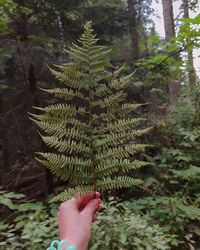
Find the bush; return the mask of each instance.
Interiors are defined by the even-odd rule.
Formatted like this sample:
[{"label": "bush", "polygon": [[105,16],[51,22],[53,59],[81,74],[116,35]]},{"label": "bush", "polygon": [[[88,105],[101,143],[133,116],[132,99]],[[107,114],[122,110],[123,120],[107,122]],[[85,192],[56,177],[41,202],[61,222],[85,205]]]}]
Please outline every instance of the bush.
[{"label": "bush", "polygon": [[94,224],[93,231],[93,235],[90,250],[94,250],[98,249],[105,250],[109,249],[116,250],[130,250],[134,249],[141,250],[165,250],[170,249],[169,244],[169,240],[168,236],[164,234],[159,226],[154,224],[154,225],[149,223],[149,218],[146,216],[142,216],[133,213],[128,209],[128,205],[131,206],[131,204],[119,203],[114,200],[107,204],[104,211],[98,215],[98,221]]},{"label": "bush", "polygon": [[[97,222],[93,224],[93,230],[91,243],[89,249],[93,250],[98,249],[105,250],[110,249],[114,250],[131,249],[144,250],[142,249],[151,250],[165,250],[169,249],[167,237],[162,232],[160,228],[156,225],[150,225],[147,218],[131,213],[125,205],[116,201],[112,200],[103,208],[105,208],[103,212],[99,213]],[[4,200],[3,205],[11,208],[16,216],[9,223],[5,220],[0,222],[0,250],[45,250],[53,239],[58,239],[58,227],[56,218],[57,210],[57,204],[51,204],[46,208],[41,202],[33,203],[27,203],[16,205],[12,200],[13,198],[18,199],[18,196],[13,193],[12,194],[2,191],[0,195],[0,202]]]},{"label": "bush", "polygon": [[[177,243],[174,241],[171,243],[177,245],[182,243],[187,244],[191,244],[196,243],[192,239],[200,234],[199,226],[200,214],[200,209],[193,205],[187,204],[187,201],[177,196],[172,197],[168,196],[158,196],[156,197],[148,197],[135,201],[132,205],[128,205],[130,211],[134,213],[139,210],[143,214],[148,214],[152,220],[157,221],[162,228],[163,231],[171,235],[171,236],[176,235],[177,239]],[[190,240],[187,238],[190,236]]]},{"label": "bush", "polygon": [[24,198],[24,195],[18,194],[11,192],[0,191],[0,204],[1,204],[8,208],[11,212],[10,216],[5,220],[0,220],[0,249],[3,250],[43,250],[47,248],[48,244],[54,239],[58,238],[58,228],[56,216],[57,212],[55,204],[48,205],[50,206],[46,208],[42,202],[37,202],[33,203],[27,202],[18,204],[14,201]]}]

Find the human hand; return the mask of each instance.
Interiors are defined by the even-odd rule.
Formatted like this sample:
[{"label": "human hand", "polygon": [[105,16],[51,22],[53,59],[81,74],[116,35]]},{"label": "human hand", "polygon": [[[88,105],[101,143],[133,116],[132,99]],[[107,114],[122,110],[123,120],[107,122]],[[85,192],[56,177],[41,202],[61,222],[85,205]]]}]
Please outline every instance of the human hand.
[{"label": "human hand", "polygon": [[58,215],[58,219],[60,235],[60,239],[67,239],[70,245],[73,244],[77,246],[77,250],[86,250],[88,246],[89,241],[91,237],[91,226],[92,222],[96,220],[95,212],[97,212],[100,208],[100,193],[95,192],[95,199],[93,194],[87,195],[80,199],[72,198],[72,199],[62,203],[59,210]]}]

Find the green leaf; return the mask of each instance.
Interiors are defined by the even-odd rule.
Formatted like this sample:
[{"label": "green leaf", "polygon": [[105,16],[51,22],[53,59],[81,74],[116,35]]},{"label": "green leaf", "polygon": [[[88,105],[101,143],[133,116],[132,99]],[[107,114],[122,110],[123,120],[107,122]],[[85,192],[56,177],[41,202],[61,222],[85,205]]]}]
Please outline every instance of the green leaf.
[{"label": "green leaf", "polygon": [[4,205],[10,209],[12,210],[16,209],[16,205],[14,205],[11,199],[4,197],[0,197],[0,204]]}]

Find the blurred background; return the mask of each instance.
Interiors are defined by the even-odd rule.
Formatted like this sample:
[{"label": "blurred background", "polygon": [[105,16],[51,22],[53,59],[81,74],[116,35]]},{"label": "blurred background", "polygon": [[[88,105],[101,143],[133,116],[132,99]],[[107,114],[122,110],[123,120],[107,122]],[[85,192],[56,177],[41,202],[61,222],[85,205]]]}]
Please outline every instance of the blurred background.
[{"label": "blurred background", "polygon": [[[0,185],[2,189],[0,196],[1,209],[0,234],[2,241],[0,249],[45,249],[44,240],[48,239],[50,232],[56,232],[56,223],[54,219],[56,206],[46,204],[50,196],[60,190],[64,184],[53,177],[50,172],[35,161],[35,152],[48,150],[38,135],[36,126],[29,120],[28,112],[34,112],[32,106],[44,106],[56,101],[38,88],[53,88],[57,83],[47,67],[69,61],[64,50],[81,35],[85,22],[91,19],[95,31],[100,39],[100,43],[112,49],[111,62],[116,68],[124,64],[127,72],[134,72],[133,80],[128,89],[128,100],[132,102],[147,103],[137,114],[147,118],[146,126],[153,126],[152,132],[144,137],[141,141],[155,145],[141,158],[146,158],[156,166],[141,170],[137,173],[144,181],[144,186],[128,191],[115,192],[110,195],[120,198],[124,219],[136,212],[138,217],[133,223],[138,224],[138,230],[135,234],[124,225],[124,235],[114,229],[112,222],[105,229],[105,224],[100,224],[99,228],[108,235],[107,243],[105,247],[96,232],[91,249],[160,249],[199,249],[200,241],[200,207],[200,154],[200,88],[199,84],[200,68],[200,1],[194,0],[94,0],[0,0]],[[147,238],[152,240],[152,248],[142,245],[143,229],[139,228],[140,223],[150,226],[152,234],[147,230]],[[153,242],[154,231],[164,234]],[[37,241],[34,246],[30,244],[34,231]],[[35,228],[39,228],[43,222],[43,231],[35,232]],[[119,213],[117,208],[109,212],[114,215]],[[113,240],[118,241],[118,246],[111,245]],[[105,213],[101,219],[110,220]],[[122,219],[114,216],[116,224]],[[146,222],[142,221],[144,216],[149,216]],[[32,224],[26,227],[31,216]],[[159,224],[159,229],[153,227],[155,223]],[[159,246],[166,238],[165,246]],[[116,200],[110,201],[116,207]],[[142,241],[136,243],[135,237]]]}]

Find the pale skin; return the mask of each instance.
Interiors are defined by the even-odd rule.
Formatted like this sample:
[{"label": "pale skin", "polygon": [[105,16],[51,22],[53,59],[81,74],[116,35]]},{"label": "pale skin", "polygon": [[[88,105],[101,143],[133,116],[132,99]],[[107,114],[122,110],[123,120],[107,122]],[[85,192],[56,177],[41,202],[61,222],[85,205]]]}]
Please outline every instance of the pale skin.
[{"label": "pale skin", "polygon": [[91,237],[91,228],[92,222],[96,221],[96,212],[99,211],[101,202],[100,197],[100,193],[96,192],[94,194],[88,195],[81,198],[72,198],[72,199],[62,203],[59,209],[58,216],[58,220],[60,236],[60,240],[67,239],[70,245],[76,245],[77,250],[87,250],[89,241]]}]

